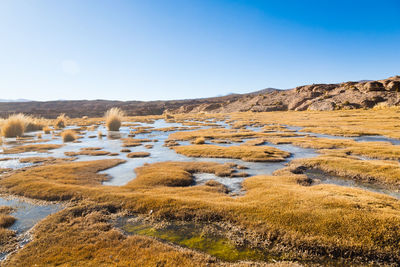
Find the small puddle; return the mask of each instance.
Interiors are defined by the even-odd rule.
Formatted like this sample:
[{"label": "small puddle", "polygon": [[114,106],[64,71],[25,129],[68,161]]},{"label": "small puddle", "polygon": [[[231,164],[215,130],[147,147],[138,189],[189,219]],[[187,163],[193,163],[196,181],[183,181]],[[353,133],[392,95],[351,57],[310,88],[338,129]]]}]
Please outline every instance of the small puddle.
[{"label": "small puddle", "polygon": [[348,187],[361,189],[377,193],[379,193],[391,196],[395,198],[400,199],[400,192],[388,189],[378,185],[357,181],[351,179],[347,179],[344,177],[337,176],[326,173],[318,169],[307,169],[304,173],[307,177],[316,180],[320,180],[322,184],[331,184]]},{"label": "small puddle", "polygon": [[394,145],[400,145],[400,140],[395,139],[386,137],[384,136],[376,135],[372,135],[374,136],[363,136],[352,138],[356,141],[361,142],[378,142],[376,141],[385,142],[389,142]]},{"label": "small puddle", "polygon": [[[62,204],[45,204],[41,205],[37,204],[33,204],[17,198],[0,197],[0,206],[8,206],[14,208],[14,211],[10,215],[16,218],[15,223],[7,229],[14,230],[17,234],[19,242],[19,246],[22,246],[29,242],[28,238],[24,236],[27,232],[41,220],[49,215],[54,213],[62,209]],[[4,260],[7,257],[8,253],[0,253],[0,261]]]}]

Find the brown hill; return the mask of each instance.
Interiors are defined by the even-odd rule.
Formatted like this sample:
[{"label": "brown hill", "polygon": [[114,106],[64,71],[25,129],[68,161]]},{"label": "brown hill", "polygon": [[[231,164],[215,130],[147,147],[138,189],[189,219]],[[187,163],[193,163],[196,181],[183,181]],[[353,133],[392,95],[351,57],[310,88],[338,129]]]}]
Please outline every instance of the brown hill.
[{"label": "brown hill", "polygon": [[210,112],[215,113],[222,112],[253,111],[257,112],[283,110],[331,110],[338,109],[371,108],[379,104],[391,106],[400,104],[400,76],[395,76],[384,80],[372,81],[348,82],[336,84],[316,84],[301,86],[288,90],[279,90],[270,88],[247,94],[235,94],[219,97],[197,99],[162,101],[120,101],[98,100],[60,101],[49,101],[41,102],[37,101],[23,102],[0,102],[0,116],[5,117],[11,114],[20,112],[50,118],[55,118],[61,113],[65,113],[71,117],[80,117],[84,115],[94,117],[103,116],[106,110],[112,107],[120,107],[129,115],[156,115],[164,113]]},{"label": "brown hill", "polygon": [[375,81],[348,82],[337,84],[315,84],[297,87],[290,90],[276,90],[264,92],[257,94],[250,94],[242,95],[238,98],[229,100],[225,102],[213,103],[205,103],[194,105],[183,105],[177,109],[166,111],[171,113],[194,112],[225,112],[248,111],[262,112],[265,111],[277,111],[294,110],[298,111],[307,110],[329,110],[342,109],[371,108],[378,104],[390,106],[400,105],[400,75],[383,80]]}]

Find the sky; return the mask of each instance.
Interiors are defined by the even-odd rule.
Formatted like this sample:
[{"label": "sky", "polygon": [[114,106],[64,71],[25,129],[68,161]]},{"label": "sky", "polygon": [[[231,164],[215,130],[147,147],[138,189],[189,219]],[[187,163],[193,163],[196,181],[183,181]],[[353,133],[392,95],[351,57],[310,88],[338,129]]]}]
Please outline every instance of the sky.
[{"label": "sky", "polygon": [[197,98],[255,91],[269,87],[285,89],[312,83],[332,83],[367,79],[372,80],[381,79],[400,74],[400,1],[370,0],[303,1],[201,0],[56,0],[0,0],[0,99],[17,99],[22,98],[40,101],[66,99],[157,100]]}]

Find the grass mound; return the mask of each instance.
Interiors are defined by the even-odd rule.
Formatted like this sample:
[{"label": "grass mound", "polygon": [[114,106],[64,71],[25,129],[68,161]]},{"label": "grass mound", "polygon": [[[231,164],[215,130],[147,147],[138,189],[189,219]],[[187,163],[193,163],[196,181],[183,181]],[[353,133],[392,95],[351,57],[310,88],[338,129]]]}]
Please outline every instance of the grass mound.
[{"label": "grass mound", "polygon": [[63,145],[55,144],[32,144],[28,145],[17,146],[3,150],[3,154],[15,154],[27,152],[37,152],[42,153],[47,152],[50,150],[59,148]]},{"label": "grass mound", "polygon": [[130,158],[134,158],[149,157],[150,155],[150,153],[148,152],[132,152],[126,155],[128,156],[126,157]]},{"label": "grass mound", "polygon": [[221,158],[230,158],[241,159],[245,161],[261,162],[276,161],[283,161],[285,158],[290,156],[290,153],[272,147],[266,146],[232,146],[226,147],[215,145],[207,145],[199,145],[177,146],[173,148],[176,152],[190,157],[198,157]]}]

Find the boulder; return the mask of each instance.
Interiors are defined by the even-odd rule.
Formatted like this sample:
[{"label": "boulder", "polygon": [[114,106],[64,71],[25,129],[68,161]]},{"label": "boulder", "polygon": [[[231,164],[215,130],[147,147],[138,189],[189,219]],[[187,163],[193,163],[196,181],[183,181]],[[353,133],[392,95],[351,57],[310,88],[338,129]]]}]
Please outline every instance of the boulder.
[{"label": "boulder", "polygon": [[389,81],[391,82],[387,83],[386,88],[387,90],[392,91],[400,92],[400,81]]},{"label": "boulder", "polygon": [[385,90],[384,85],[380,82],[374,81],[370,81],[372,82],[366,82],[363,86],[364,91],[368,91],[366,92],[373,91],[383,91]]},{"label": "boulder", "polygon": [[308,108],[308,110],[317,111],[330,111],[335,109],[336,105],[334,102],[330,101],[325,101],[327,102],[313,102]]}]

